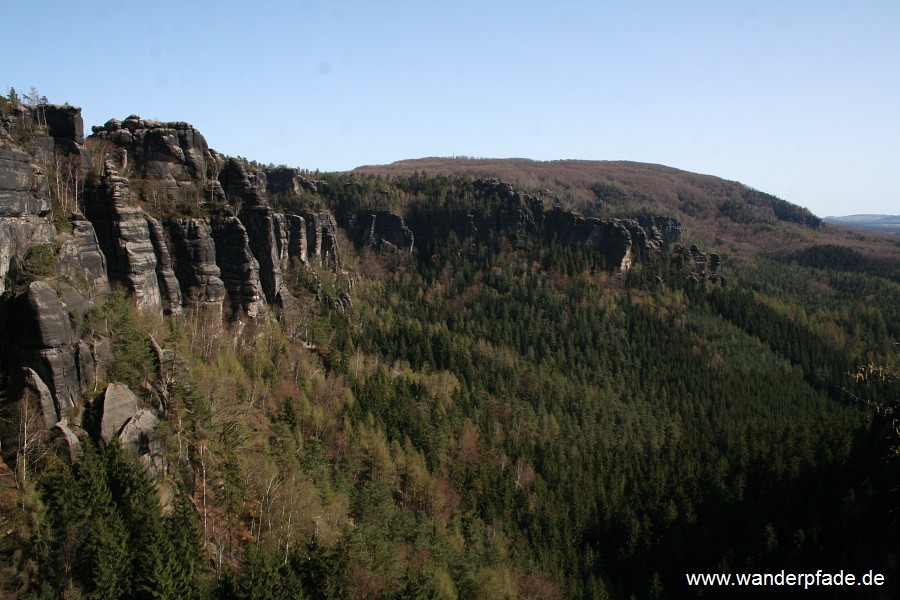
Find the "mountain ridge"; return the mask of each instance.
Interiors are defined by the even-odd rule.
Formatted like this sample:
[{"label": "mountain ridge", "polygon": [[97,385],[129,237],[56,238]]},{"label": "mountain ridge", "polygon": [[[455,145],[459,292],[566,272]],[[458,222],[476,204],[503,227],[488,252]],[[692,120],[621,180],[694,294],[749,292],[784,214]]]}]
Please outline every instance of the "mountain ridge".
[{"label": "mountain ridge", "polygon": [[[564,205],[586,216],[618,216],[645,211],[677,217],[696,240],[712,250],[725,254],[771,254],[788,257],[816,245],[827,244],[844,246],[863,253],[875,264],[895,268],[900,262],[900,253],[892,240],[872,232],[861,239],[857,232],[844,229],[842,225],[828,224],[805,209],[740,183],[711,175],[703,175],[663,165],[630,161],[600,161],[578,160],[535,161],[530,159],[448,158],[431,157],[398,161],[385,165],[362,166],[350,172],[388,177],[411,174],[416,172],[471,177],[498,177],[527,192],[547,198],[551,203]],[[781,207],[785,214],[778,215],[774,207]]]},{"label": "mountain ridge", "polygon": [[856,215],[836,216],[829,216],[822,218],[825,222],[878,232],[900,235],[900,215],[866,214],[854,214]]}]

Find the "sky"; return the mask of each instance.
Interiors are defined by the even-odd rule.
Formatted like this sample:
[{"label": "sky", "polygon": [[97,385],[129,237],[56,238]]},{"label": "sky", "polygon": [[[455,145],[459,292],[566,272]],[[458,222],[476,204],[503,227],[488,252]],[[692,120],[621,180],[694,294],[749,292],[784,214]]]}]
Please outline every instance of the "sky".
[{"label": "sky", "polygon": [[821,216],[900,211],[900,1],[794,0],[540,1],[514,0],[320,1],[298,0],[244,2],[195,0],[145,2],[85,0],[0,0],[5,53],[0,68],[0,89],[26,92],[33,86],[51,102],[82,106],[86,128],[129,115],[192,123],[220,153],[306,169],[332,171],[426,156],[520,157],[542,160],[568,159],[627,160],[654,163],[735,180],[806,207]]}]

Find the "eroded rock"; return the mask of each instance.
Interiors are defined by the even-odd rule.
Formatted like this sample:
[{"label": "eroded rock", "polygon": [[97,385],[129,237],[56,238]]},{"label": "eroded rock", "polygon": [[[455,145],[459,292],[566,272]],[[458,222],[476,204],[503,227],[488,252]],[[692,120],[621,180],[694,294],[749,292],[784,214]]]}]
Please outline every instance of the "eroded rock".
[{"label": "eroded rock", "polygon": [[97,432],[104,441],[108,443],[122,431],[123,427],[139,410],[138,400],[134,393],[126,385],[119,383],[110,383],[105,391],[92,401],[91,408],[95,421],[99,426]]},{"label": "eroded rock", "polygon": [[378,249],[386,248],[399,250],[405,252],[411,252],[414,244],[414,238],[412,230],[407,226],[402,216],[386,211],[358,213],[351,223],[350,228],[351,235],[355,244]]},{"label": "eroded rock", "polygon": [[211,226],[212,236],[215,242],[216,262],[221,271],[221,277],[228,295],[233,313],[241,312],[252,318],[266,314],[268,310],[259,276],[259,264],[249,248],[249,235],[240,220],[234,216],[212,221]]}]

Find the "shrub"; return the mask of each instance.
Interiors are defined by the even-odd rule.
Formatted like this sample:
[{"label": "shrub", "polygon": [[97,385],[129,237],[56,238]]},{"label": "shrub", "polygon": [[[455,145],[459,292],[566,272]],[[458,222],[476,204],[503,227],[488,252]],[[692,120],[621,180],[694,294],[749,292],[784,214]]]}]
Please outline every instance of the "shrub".
[{"label": "shrub", "polygon": [[46,243],[34,246],[28,249],[23,258],[20,279],[23,283],[29,283],[33,281],[50,277],[54,275],[58,262],[58,258],[54,251],[52,244]]}]

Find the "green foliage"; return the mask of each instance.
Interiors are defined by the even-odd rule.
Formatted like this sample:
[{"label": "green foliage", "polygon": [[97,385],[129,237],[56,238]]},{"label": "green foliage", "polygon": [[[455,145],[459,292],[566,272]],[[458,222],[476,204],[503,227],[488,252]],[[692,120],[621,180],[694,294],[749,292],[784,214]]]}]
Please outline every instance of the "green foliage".
[{"label": "green foliage", "polygon": [[46,508],[48,528],[42,542],[43,587],[33,588],[46,595],[48,589],[71,592],[78,589],[92,598],[118,599],[123,598],[202,598],[207,584],[201,545],[194,516],[182,500],[170,517],[164,519],[155,489],[140,466],[127,457],[118,441],[103,448],[85,440],[83,456],[75,466],[69,466],[54,458],[41,475],[38,488]]},{"label": "green foliage", "polygon": [[55,274],[56,267],[58,263],[58,258],[51,243],[45,243],[33,246],[28,249],[24,255],[21,269],[20,280],[24,283],[30,282],[51,277]]},{"label": "green foliage", "polygon": [[107,368],[110,381],[116,381],[124,383],[134,390],[140,389],[142,381],[146,380],[155,369],[155,358],[152,352],[150,339],[141,323],[139,313],[131,301],[120,290],[112,290],[101,308],[93,310],[88,314],[89,326],[111,336],[113,340],[113,359]]},{"label": "green foliage", "polygon": [[858,251],[851,248],[829,244],[812,246],[796,254],[791,258],[804,266],[821,269],[831,269],[843,271],[860,271],[866,268],[867,262],[864,256]]}]

